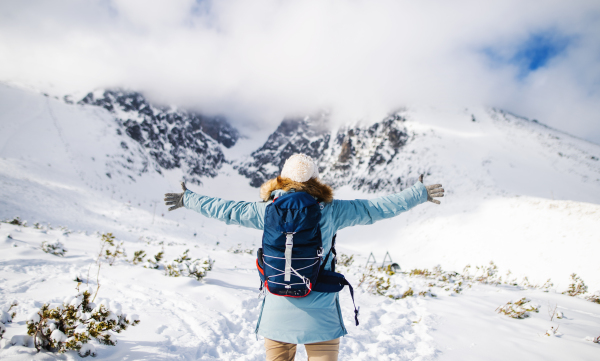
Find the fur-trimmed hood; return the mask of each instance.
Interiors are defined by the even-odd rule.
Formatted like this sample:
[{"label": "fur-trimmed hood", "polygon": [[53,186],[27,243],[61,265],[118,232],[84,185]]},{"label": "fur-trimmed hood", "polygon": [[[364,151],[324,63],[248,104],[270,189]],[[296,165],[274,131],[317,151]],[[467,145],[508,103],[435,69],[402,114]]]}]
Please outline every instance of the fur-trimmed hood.
[{"label": "fur-trimmed hood", "polygon": [[261,185],[260,190],[260,196],[263,201],[267,201],[270,199],[272,191],[279,190],[288,191],[292,189],[305,192],[316,198],[318,202],[330,203],[333,199],[333,191],[331,187],[319,181],[318,178],[313,178],[301,183],[293,181],[290,179],[279,176],[270,180]]}]

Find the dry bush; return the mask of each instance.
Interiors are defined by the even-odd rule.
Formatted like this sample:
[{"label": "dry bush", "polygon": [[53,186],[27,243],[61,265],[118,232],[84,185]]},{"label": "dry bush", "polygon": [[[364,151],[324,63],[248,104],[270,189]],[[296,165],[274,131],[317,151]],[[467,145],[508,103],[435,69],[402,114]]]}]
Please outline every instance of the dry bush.
[{"label": "dry bush", "polygon": [[65,253],[67,252],[67,250],[62,243],[58,240],[57,240],[53,243],[49,243],[46,241],[42,242],[41,247],[42,251],[51,254],[58,256],[64,257]]},{"label": "dry bush", "polygon": [[241,244],[238,244],[235,248],[233,247],[227,251],[236,254],[247,254],[252,255],[254,254],[254,250],[252,249],[242,249],[242,248]]},{"label": "dry bush", "polygon": [[103,304],[94,304],[90,299],[91,295],[90,291],[84,291],[60,304],[45,304],[30,316],[26,324],[28,335],[33,337],[34,345],[38,351],[43,350],[62,353],[71,350],[77,351],[81,357],[96,356],[95,348],[88,342],[94,339],[101,344],[115,346],[117,341],[113,333],[119,333],[126,330],[128,326],[136,326],[139,322],[137,315],[128,316],[117,310],[112,310]]},{"label": "dry bush", "polygon": [[119,257],[126,257],[125,251],[122,247],[124,242],[117,242],[114,237],[112,233],[106,233],[101,235],[101,247],[98,259],[102,256],[107,262],[111,267]]},{"label": "dry bush", "polygon": [[146,256],[146,255],[145,251],[141,250],[137,251],[135,251],[134,254],[133,258],[131,262],[135,265],[141,263]]},{"label": "dry bush", "polygon": [[153,260],[152,258],[147,259],[147,264],[143,267],[147,268],[154,269],[159,269],[161,264],[161,262],[164,256],[164,251],[160,251],[160,252],[153,256]]},{"label": "dry bush", "polygon": [[16,312],[17,311],[11,310],[19,304],[15,301],[14,300],[6,311],[3,311],[5,310],[0,311],[0,339],[2,339],[4,334],[6,331],[5,323],[11,323],[15,317],[16,316]]},{"label": "dry bush", "polygon": [[201,259],[196,259],[192,260],[189,256],[189,248],[179,257],[173,260],[173,261],[161,263],[162,255],[163,251],[155,256],[156,263],[149,259],[148,261],[151,267],[147,267],[166,271],[164,275],[171,277],[189,277],[194,278],[199,281],[202,280],[213,267],[215,261],[208,257]]},{"label": "dry bush", "polygon": [[337,264],[338,266],[349,267],[354,263],[354,255],[350,255],[349,257],[348,255],[341,253],[337,258]]},{"label": "dry bush", "polygon": [[496,312],[506,315],[512,318],[523,319],[529,317],[529,312],[539,312],[539,305],[531,303],[532,302],[528,299],[524,297],[516,302],[509,302],[503,306],[499,306],[496,310]]},{"label": "dry bush", "polygon": [[566,294],[573,297],[582,295],[586,293],[588,289],[588,288],[580,277],[574,273],[570,275],[571,279],[571,282],[567,291],[563,292],[563,294]]}]

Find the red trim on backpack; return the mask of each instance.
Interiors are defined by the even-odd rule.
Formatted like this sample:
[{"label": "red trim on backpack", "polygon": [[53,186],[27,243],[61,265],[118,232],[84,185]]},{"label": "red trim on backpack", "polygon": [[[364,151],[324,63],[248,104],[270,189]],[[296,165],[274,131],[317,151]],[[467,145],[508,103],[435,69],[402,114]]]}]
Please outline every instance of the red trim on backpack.
[{"label": "red trim on backpack", "polygon": [[256,265],[259,272],[264,276],[264,271],[260,266],[258,259],[256,259]]}]

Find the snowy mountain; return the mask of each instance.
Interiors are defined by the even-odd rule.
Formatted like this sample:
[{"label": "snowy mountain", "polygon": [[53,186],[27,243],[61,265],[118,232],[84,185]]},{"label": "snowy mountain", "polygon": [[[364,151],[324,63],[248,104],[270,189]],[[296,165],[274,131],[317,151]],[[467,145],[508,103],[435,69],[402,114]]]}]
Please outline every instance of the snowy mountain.
[{"label": "snowy mountain", "polygon": [[[478,177],[478,189],[484,184],[489,185],[489,191],[503,193],[509,191],[513,184],[493,185],[501,178],[510,178],[508,174],[490,176],[490,172],[505,171],[495,168],[496,162],[505,163],[512,154],[509,150],[497,155],[496,147],[501,143],[519,153],[519,149],[528,152],[535,150],[536,154],[544,155],[545,159],[535,163],[535,168],[544,168],[559,175],[565,172],[575,172],[579,177],[572,182],[580,181],[587,185],[586,190],[600,190],[600,165],[597,146],[549,128],[539,123],[497,109],[485,109],[442,112],[430,109],[400,111],[378,122],[364,125],[358,124],[341,126],[331,132],[327,128],[327,116],[285,119],[261,147],[237,165],[239,173],[249,178],[252,186],[257,187],[265,181],[279,174],[285,160],[293,153],[302,152],[310,155],[319,161],[321,177],[335,188],[349,186],[355,190],[371,193],[380,191],[395,192],[412,185],[419,173],[447,178],[443,173],[449,171],[454,172],[458,169],[474,170],[469,177]],[[554,194],[559,198],[573,199],[575,193],[561,198],[563,190],[557,185],[555,191],[548,188],[549,183],[554,183],[553,176],[539,182],[539,188],[548,191],[544,196]],[[591,194],[582,192],[576,199],[587,201],[600,202],[599,191]],[[516,186],[529,181],[514,180]],[[517,176],[518,171],[507,171]],[[475,156],[477,163],[470,164]],[[483,138],[488,144],[480,144]],[[504,168],[506,163],[497,166]],[[448,150],[457,151],[449,154]]]},{"label": "snowy mountain", "polygon": [[403,174],[391,179],[378,176],[379,172],[388,168],[407,141],[408,135],[403,123],[405,119],[399,114],[395,115],[369,126],[355,126],[343,127],[334,132],[327,131],[327,116],[324,114],[318,117],[308,116],[304,118],[288,119],[283,121],[262,147],[252,153],[249,158],[238,167],[239,173],[251,179],[250,185],[257,187],[267,180],[277,176],[280,172],[286,159],[294,153],[305,153],[318,160],[322,179],[335,188],[350,184],[354,189],[370,192],[383,190],[396,191],[406,187],[407,181]]},{"label": "snowy mountain", "polygon": [[[215,177],[222,166],[226,161],[219,144],[229,148],[234,146],[239,137],[238,131],[234,128],[222,117],[206,117],[201,114],[171,107],[164,107],[149,103],[143,95],[137,92],[128,92],[120,90],[107,90],[88,93],[78,104],[99,106],[109,111],[127,135],[148,150],[148,153],[162,169],[182,168],[187,175],[186,180],[193,181],[199,183],[201,177]],[[66,102],[71,102],[70,97],[65,97]],[[126,149],[127,145],[122,142],[122,147]],[[122,131],[118,128],[117,133]]]},{"label": "snowy mountain", "polygon": [[[371,251],[380,265],[386,251],[405,270],[431,268],[439,264],[445,270],[463,272],[465,265],[479,266],[494,261],[503,280],[514,278],[520,286],[475,285],[458,295],[438,287],[431,288],[438,297],[428,296],[430,280],[402,275],[398,281],[402,290],[413,289],[415,296],[397,300],[371,294],[364,286],[356,288],[357,303],[361,306],[361,327],[352,326],[353,305],[347,294],[340,295],[342,311],[351,336],[343,339],[340,360],[481,359],[548,359],[557,355],[590,360],[597,352],[597,345],[583,340],[587,335],[596,337],[598,304],[564,295],[572,272],[582,277],[592,293],[600,290],[600,265],[596,260],[600,247],[597,230],[600,219],[600,147],[504,111],[484,108],[458,109],[407,108],[380,120],[331,125],[327,114],[286,119],[249,153],[237,157],[235,149],[247,141],[226,120],[151,104],[140,94],[112,90],[96,92],[81,99],[60,99],[0,84],[0,219],[27,219],[29,227],[0,223],[0,312],[17,299],[17,315],[0,344],[1,359],[49,358],[29,347],[13,346],[7,341],[25,332],[25,319],[44,302],[60,302],[74,293],[73,274],[86,275],[98,256],[100,234],[112,232],[127,250],[127,257],[101,269],[99,297],[109,299],[125,312],[140,314],[141,324],[119,335],[117,347],[98,346],[100,359],[264,360],[263,342],[255,339],[252,331],[258,317],[257,280],[252,252],[260,243],[262,232],[224,224],[185,210],[168,212],[162,203],[163,193],[178,191],[180,179],[196,180],[189,188],[198,193],[236,200],[259,201],[257,186],[278,173],[288,155],[301,151],[318,159],[323,179],[334,186],[337,199],[371,198],[411,186],[420,173],[425,173],[425,184],[442,183],[447,193],[439,207],[428,202],[395,218],[372,225],[344,229],[338,233],[338,252],[354,255],[355,263],[346,276],[357,286]],[[164,272],[131,264],[134,251],[143,250],[150,256],[162,251],[168,262],[181,256],[187,248],[192,258],[212,257],[216,266],[202,282],[186,277],[167,277]],[[528,320],[514,320],[493,312],[497,306],[527,296],[543,307]],[[60,241],[68,250],[64,258],[42,252],[41,243]],[[557,304],[567,318],[551,322],[546,315],[546,304]],[[558,321],[563,336],[539,338]],[[553,285],[549,293],[526,285],[543,285],[551,277]],[[68,352],[66,359],[79,358]],[[95,275],[89,284],[95,289]]]}]

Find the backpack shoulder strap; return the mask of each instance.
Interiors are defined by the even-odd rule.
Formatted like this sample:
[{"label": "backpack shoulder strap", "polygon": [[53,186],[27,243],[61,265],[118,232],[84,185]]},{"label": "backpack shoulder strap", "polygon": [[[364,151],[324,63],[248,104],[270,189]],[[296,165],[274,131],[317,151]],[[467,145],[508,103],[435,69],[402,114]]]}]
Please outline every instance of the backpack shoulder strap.
[{"label": "backpack shoulder strap", "polygon": [[335,245],[337,234],[335,234],[332,239],[332,245],[330,249],[323,262],[319,271],[321,274],[324,270],[325,266],[329,260],[331,253],[333,253],[333,255],[331,269],[332,272],[335,272],[335,268],[337,256],[337,253],[335,249]]}]

